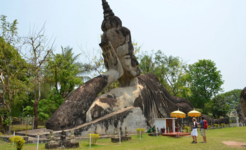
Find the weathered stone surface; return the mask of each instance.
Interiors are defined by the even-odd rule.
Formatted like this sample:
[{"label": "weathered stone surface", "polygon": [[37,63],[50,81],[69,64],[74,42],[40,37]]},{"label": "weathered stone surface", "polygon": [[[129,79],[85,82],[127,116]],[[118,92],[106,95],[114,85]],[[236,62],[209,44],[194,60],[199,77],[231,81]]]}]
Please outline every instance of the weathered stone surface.
[{"label": "weathered stone surface", "polygon": [[244,116],[246,116],[246,86],[241,92],[240,97],[241,107],[244,113]]},{"label": "weathered stone surface", "polygon": [[49,129],[55,130],[59,130],[71,128],[82,124],[86,122],[86,115],[85,115],[90,106],[97,96],[107,84],[107,77],[103,76],[99,76],[95,78],[90,80],[82,85],[73,92],[64,102],[58,109],[49,119],[46,124],[46,128]]},{"label": "weathered stone surface", "polygon": [[143,114],[142,110],[139,108],[138,108],[131,107],[123,109],[120,113],[115,112],[107,115],[89,123],[86,126],[86,124],[76,127],[78,129],[74,129],[74,132],[75,136],[88,136],[86,135],[90,133],[95,133],[95,132],[101,135],[110,135],[114,134],[115,128],[115,127],[119,130],[120,127],[128,127],[128,133],[134,133],[136,132],[136,128],[143,128],[147,129],[148,128],[146,119]]}]

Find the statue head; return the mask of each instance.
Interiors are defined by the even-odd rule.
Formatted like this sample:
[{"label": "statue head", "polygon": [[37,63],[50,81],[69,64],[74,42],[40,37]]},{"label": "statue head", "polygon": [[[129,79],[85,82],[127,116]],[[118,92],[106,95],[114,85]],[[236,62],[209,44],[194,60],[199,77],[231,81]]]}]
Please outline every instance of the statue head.
[{"label": "statue head", "polygon": [[[120,59],[122,66],[124,70],[123,78],[132,78],[137,76],[140,75],[140,70],[138,64],[139,64],[134,54],[134,48],[132,44],[130,30],[125,27],[122,26],[122,24],[121,19],[114,15],[114,14],[110,7],[106,1],[107,0],[102,0],[102,2],[104,13],[104,19],[101,26],[103,33],[100,46],[110,42],[115,50],[119,59]],[[106,68],[108,69],[107,62],[105,61],[104,60]]]}]

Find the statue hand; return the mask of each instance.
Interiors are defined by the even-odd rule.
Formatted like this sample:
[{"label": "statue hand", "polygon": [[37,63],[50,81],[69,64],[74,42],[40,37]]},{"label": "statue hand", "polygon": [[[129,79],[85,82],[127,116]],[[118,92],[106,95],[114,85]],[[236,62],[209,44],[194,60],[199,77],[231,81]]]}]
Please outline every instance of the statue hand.
[{"label": "statue hand", "polygon": [[123,74],[123,69],[120,61],[115,51],[115,50],[111,44],[109,40],[108,44],[105,44],[102,46],[101,47],[103,51],[103,54],[105,65],[109,72],[114,72],[119,75],[116,76],[118,76],[116,80],[122,76]]}]

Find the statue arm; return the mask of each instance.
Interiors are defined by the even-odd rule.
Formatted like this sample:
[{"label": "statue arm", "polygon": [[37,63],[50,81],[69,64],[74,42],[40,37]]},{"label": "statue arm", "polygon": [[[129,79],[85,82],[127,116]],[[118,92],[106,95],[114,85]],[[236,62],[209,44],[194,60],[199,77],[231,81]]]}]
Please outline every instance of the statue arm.
[{"label": "statue arm", "polygon": [[103,51],[104,62],[106,67],[108,71],[102,75],[107,77],[107,86],[118,80],[123,74],[123,69],[120,61],[117,55],[115,50],[110,42],[110,41],[106,43],[101,43],[100,45]]}]

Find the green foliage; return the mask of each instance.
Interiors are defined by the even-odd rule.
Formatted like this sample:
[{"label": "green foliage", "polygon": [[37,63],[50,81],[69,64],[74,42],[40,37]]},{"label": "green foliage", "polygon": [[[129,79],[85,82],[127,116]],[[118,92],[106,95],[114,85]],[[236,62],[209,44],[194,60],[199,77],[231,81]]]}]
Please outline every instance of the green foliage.
[{"label": "green foliage", "polygon": [[208,129],[211,130],[211,125],[208,125]]},{"label": "green foliage", "polygon": [[145,131],[145,129],[143,128],[137,128],[136,130],[139,136],[140,136],[140,130],[141,132],[141,137],[142,135]]},{"label": "green foliage", "polygon": [[16,146],[17,150],[21,150],[23,147],[25,143],[25,139],[24,141],[23,137],[19,136],[14,136],[10,138],[9,138],[11,142],[10,144],[12,144],[14,142]]},{"label": "green foliage", "polygon": [[239,108],[240,106],[240,94],[242,90],[243,89],[235,89],[233,90],[232,90],[228,92],[221,94],[225,99],[227,104],[229,105],[230,109],[230,111],[233,111]]},{"label": "green foliage", "polygon": [[205,104],[205,108],[209,111],[207,112],[211,112],[214,118],[221,118],[219,117],[224,116],[224,118],[229,111],[230,111],[230,107],[224,95],[220,94],[221,95],[216,95],[212,100]]},{"label": "green foliage", "polygon": [[217,128],[220,126],[218,124],[214,124],[214,127]]},{"label": "green foliage", "polygon": [[221,116],[225,116],[224,117],[231,112],[234,111],[240,107],[240,94],[241,90],[240,89],[237,89],[224,93],[219,94],[213,97],[212,100],[206,103],[204,109],[209,113],[211,113],[214,118],[220,118]]},{"label": "green foliage", "polygon": [[3,91],[3,93],[2,102],[4,107],[0,111],[1,115],[5,116],[0,118],[4,119],[3,121],[3,125],[6,125],[6,123],[11,123],[11,119],[9,117],[13,115],[17,115],[20,110],[21,109],[14,109],[20,104],[27,99],[27,96],[29,81],[27,77],[28,72],[27,67],[28,69],[28,65],[26,62],[21,56],[18,51],[17,49],[16,51],[15,45],[18,41],[17,40],[17,20],[14,20],[12,24],[6,21],[6,16],[1,16],[1,26],[0,28],[2,32],[1,31],[0,38],[0,89],[4,90]]},{"label": "green foliage", "polygon": [[57,93],[58,93],[64,98],[65,98],[73,91],[75,86],[78,86],[84,82],[82,82],[83,76],[80,76],[87,71],[85,66],[82,64],[75,61],[79,58],[80,54],[76,55],[72,52],[72,48],[68,47],[64,48],[62,46],[62,54],[51,55],[47,58],[47,62],[45,66],[45,70],[46,78],[47,82],[48,82],[56,88]]},{"label": "green foliage", "polygon": [[[38,104],[38,116],[39,120],[43,122],[50,118],[50,117],[59,107],[63,102],[64,99],[62,97],[59,93],[58,94],[54,88],[50,93],[48,99],[42,99]],[[34,100],[32,100],[30,105],[25,107],[24,109],[25,115],[28,114],[30,114],[32,117],[34,113],[33,110],[34,110],[33,108]]]},{"label": "green foliage", "polygon": [[187,133],[188,131],[191,132],[191,127],[187,126],[184,127],[184,128],[186,131]]},{"label": "green foliage", "polygon": [[170,57],[167,56],[159,50],[151,55],[146,54],[142,55],[139,56],[140,60],[139,66],[143,74],[148,73],[153,73],[158,77],[160,81],[163,85],[172,95],[181,97],[184,94],[188,95],[189,91],[190,90],[186,87],[185,87],[187,79],[187,66],[183,61],[183,60],[178,57],[168,56]]},{"label": "green foliage", "polygon": [[201,108],[203,108],[205,103],[209,101],[212,97],[220,91],[222,91],[221,85],[223,84],[222,76],[220,72],[217,69],[214,62],[210,60],[199,60],[199,61],[191,65],[189,65],[189,69],[188,78],[189,84],[188,84],[191,91],[191,95],[186,95],[186,99],[190,100],[194,107]]},{"label": "green foliage", "polygon": [[[91,142],[92,144],[96,144],[97,140],[100,138],[99,134],[91,134]],[[89,140],[90,136],[90,134],[87,135],[88,139],[88,143],[90,139]]]}]

